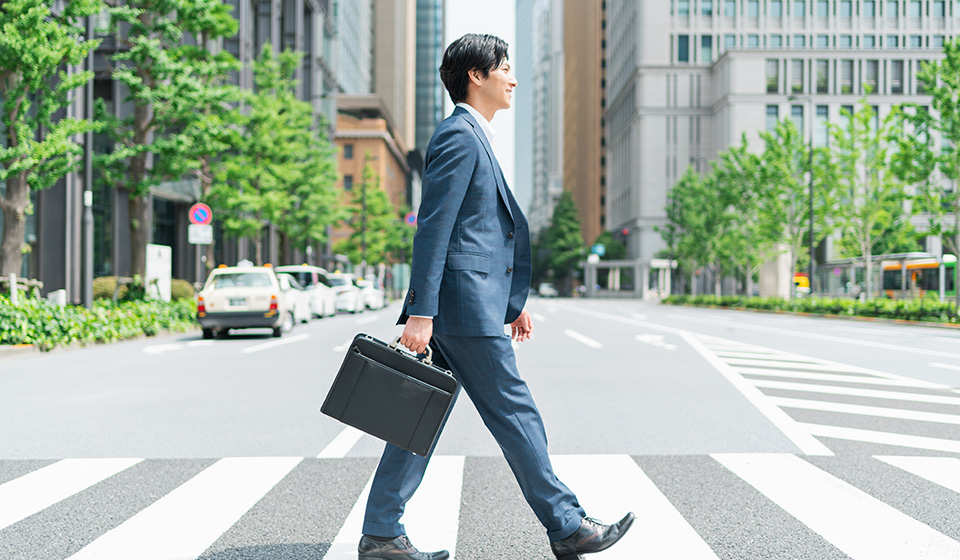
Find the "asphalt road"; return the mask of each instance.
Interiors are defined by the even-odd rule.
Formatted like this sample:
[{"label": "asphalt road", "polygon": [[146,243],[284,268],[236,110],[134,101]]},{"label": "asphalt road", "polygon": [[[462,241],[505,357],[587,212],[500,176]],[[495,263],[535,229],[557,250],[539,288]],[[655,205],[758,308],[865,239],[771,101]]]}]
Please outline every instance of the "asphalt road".
[{"label": "asphalt road", "polygon": [[[542,412],[558,474],[578,495],[589,513],[609,522],[631,508],[640,519],[624,543],[592,558],[720,558],[725,559],[960,558],[960,390],[960,330],[665,306],[632,301],[530,300],[535,325],[534,340],[516,345],[519,366]],[[398,334],[396,305],[385,310],[313,321],[276,340],[266,331],[248,331],[219,340],[202,341],[199,332],[83,349],[0,358],[0,559],[354,559],[360,508],[383,443],[323,416],[318,410],[352,336],[361,331],[387,340]],[[466,396],[462,395],[436,450],[430,472],[405,515],[409,535],[421,549],[450,548],[458,559],[551,559],[546,540],[498,450]]]}]

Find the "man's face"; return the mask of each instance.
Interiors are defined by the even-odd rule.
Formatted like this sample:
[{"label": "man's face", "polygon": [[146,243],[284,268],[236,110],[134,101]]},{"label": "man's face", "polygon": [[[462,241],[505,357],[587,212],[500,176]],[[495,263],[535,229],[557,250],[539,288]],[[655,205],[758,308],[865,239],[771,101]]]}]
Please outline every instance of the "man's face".
[{"label": "man's face", "polygon": [[486,105],[496,110],[511,108],[512,94],[513,88],[517,86],[517,82],[512,73],[512,68],[508,60],[505,59],[498,68],[490,72],[486,78],[480,75],[480,93]]}]

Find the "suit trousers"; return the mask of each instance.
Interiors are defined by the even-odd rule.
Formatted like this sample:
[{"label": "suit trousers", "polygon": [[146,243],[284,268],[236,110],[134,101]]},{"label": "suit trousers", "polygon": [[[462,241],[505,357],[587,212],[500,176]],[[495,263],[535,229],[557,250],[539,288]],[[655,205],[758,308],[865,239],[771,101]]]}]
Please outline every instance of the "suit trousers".
[{"label": "suit trousers", "polygon": [[[474,404],[485,424],[501,448],[526,500],[547,531],[547,537],[552,542],[568,537],[578,529],[585,514],[576,497],[554,474],[547,450],[547,440],[541,416],[524,381],[520,378],[510,337],[506,335],[491,337],[466,337],[435,334],[431,341],[435,363],[452,371]],[[370,489],[363,527],[363,534],[382,537],[393,537],[406,533],[400,521],[406,504],[420,484],[429,460],[387,443]]]}]

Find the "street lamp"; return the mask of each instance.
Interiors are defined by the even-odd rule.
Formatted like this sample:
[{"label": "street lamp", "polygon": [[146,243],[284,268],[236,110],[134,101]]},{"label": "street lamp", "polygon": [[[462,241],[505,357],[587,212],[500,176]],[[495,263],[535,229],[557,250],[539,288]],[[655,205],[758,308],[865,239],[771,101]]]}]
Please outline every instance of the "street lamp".
[{"label": "street lamp", "polygon": [[812,296],[814,292],[814,276],[815,272],[814,257],[815,246],[814,225],[814,169],[813,165],[814,135],[815,120],[813,98],[808,96],[788,95],[787,101],[797,101],[801,100],[806,101],[809,107],[809,112],[811,125],[809,128],[809,143],[808,141],[809,153],[809,254],[810,258],[809,269],[809,294]]}]

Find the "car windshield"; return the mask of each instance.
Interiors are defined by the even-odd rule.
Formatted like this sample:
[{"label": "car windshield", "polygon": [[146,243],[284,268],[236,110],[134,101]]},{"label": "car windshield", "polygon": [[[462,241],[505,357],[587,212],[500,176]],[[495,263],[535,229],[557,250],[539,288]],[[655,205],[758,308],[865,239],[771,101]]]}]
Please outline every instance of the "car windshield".
[{"label": "car windshield", "polygon": [[263,272],[239,272],[237,273],[224,273],[216,275],[213,279],[211,286],[216,289],[243,287],[271,287],[272,285],[269,275]]},{"label": "car windshield", "polygon": [[328,281],[330,285],[335,287],[338,286],[350,286],[351,284],[350,280],[345,277],[328,277]]},{"label": "car windshield", "polygon": [[304,287],[310,287],[313,283],[313,274],[308,271],[283,271],[283,273],[288,274],[297,280],[300,285]]}]

